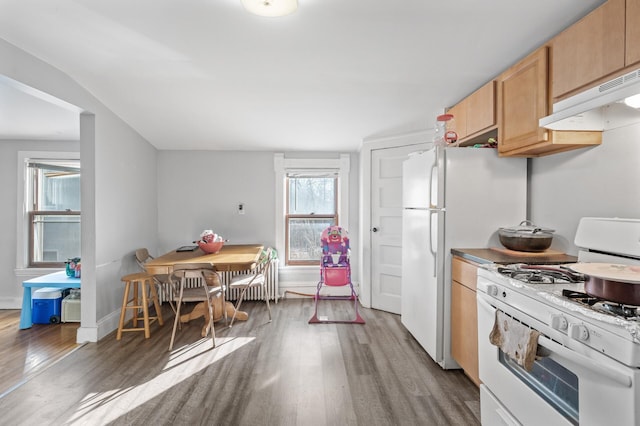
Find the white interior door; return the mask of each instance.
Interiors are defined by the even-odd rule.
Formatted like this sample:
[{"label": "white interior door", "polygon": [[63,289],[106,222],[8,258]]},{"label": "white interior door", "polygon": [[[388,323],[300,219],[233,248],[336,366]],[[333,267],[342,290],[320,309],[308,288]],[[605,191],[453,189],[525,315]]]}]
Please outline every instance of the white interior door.
[{"label": "white interior door", "polygon": [[418,145],[377,149],[371,152],[371,249],[371,304],[373,308],[400,314],[401,297],[402,229],[402,162],[408,158],[408,154],[422,148]]}]

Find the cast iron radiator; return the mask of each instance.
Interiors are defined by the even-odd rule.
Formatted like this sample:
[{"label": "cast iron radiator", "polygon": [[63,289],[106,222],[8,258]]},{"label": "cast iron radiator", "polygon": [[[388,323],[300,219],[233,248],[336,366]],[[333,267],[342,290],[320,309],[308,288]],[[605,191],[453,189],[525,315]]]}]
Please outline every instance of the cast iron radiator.
[{"label": "cast iron radiator", "polygon": [[[279,296],[278,265],[278,259],[271,260],[271,264],[266,277],[266,283],[271,301],[272,299],[277,303]],[[161,304],[172,299],[172,288],[168,283],[164,283],[160,287],[158,295]],[[222,271],[218,272],[223,285],[227,285],[234,276],[241,274],[249,274],[253,271],[247,270],[243,271],[236,271],[232,272]],[[262,289],[258,287],[248,289],[243,300],[263,300]],[[237,300],[241,291],[237,289],[227,289],[226,300]],[[187,279],[186,288],[198,285],[196,279]]]}]

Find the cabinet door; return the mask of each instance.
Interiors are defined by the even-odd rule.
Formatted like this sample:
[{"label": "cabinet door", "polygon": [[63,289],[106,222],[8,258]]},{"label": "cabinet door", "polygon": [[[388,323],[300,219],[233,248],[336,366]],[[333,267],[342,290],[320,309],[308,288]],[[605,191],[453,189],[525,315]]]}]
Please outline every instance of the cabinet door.
[{"label": "cabinet door", "polygon": [[598,8],[560,34],[551,41],[552,51],[552,97],[555,101],[560,97],[623,68],[625,64],[625,0],[610,0]]},{"label": "cabinet door", "polygon": [[478,264],[461,258],[455,255],[452,259],[452,280],[456,281],[461,284],[474,291],[476,291],[477,274]]},{"label": "cabinet door", "polygon": [[476,385],[480,385],[478,362],[478,344],[477,315],[476,292],[453,280],[452,285],[452,309],[451,313],[452,341],[452,356],[464,370],[465,372]]},{"label": "cabinet door", "polygon": [[537,50],[501,75],[498,79],[498,121],[499,135],[498,148],[500,153],[535,144],[548,138],[546,130],[539,127],[539,119],[547,115],[549,110],[548,83],[548,49],[546,46]]},{"label": "cabinet door", "polygon": [[626,36],[625,40],[626,46],[626,56],[625,61],[627,66],[640,62],[640,0],[627,0],[626,9]]},{"label": "cabinet door", "polygon": [[495,81],[491,81],[480,88],[466,99],[466,106],[467,110],[466,115],[466,134],[471,135],[478,133],[496,124],[495,87]]},{"label": "cabinet door", "polygon": [[[466,110],[467,112],[466,103],[467,99],[465,99],[447,111],[454,116],[455,128],[452,128],[458,133],[458,140],[462,139],[468,135],[467,129]],[[447,126],[447,130],[452,130],[451,126]]]},{"label": "cabinet door", "polygon": [[480,384],[478,369],[478,349],[476,289],[477,273],[478,264],[463,259],[455,255],[452,259],[452,281],[451,285],[452,297],[451,310],[452,356],[476,385]]}]

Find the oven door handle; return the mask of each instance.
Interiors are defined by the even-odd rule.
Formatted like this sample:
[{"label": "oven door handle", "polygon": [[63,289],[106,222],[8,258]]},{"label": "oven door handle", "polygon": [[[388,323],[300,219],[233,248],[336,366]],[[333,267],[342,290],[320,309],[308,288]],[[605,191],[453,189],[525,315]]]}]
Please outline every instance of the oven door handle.
[{"label": "oven door handle", "polygon": [[594,371],[603,376],[625,387],[631,387],[632,383],[632,380],[629,376],[622,373],[607,366],[599,364],[585,356],[579,353],[573,351],[557,343],[546,337],[541,335],[538,339],[538,343],[556,353],[563,358],[571,362],[573,362],[589,370]]},{"label": "oven door handle", "polygon": [[497,408],[495,411],[496,413],[500,418],[500,419],[505,426],[516,426],[521,424],[505,410],[501,408]]}]

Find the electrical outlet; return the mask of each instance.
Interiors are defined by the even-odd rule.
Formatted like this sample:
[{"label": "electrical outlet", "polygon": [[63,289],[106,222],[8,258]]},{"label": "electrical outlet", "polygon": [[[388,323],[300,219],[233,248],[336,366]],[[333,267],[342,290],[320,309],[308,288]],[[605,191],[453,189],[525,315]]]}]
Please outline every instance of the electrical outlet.
[{"label": "electrical outlet", "polygon": [[239,203],[238,206],[238,214],[243,215],[245,214],[245,208],[244,203]]}]

